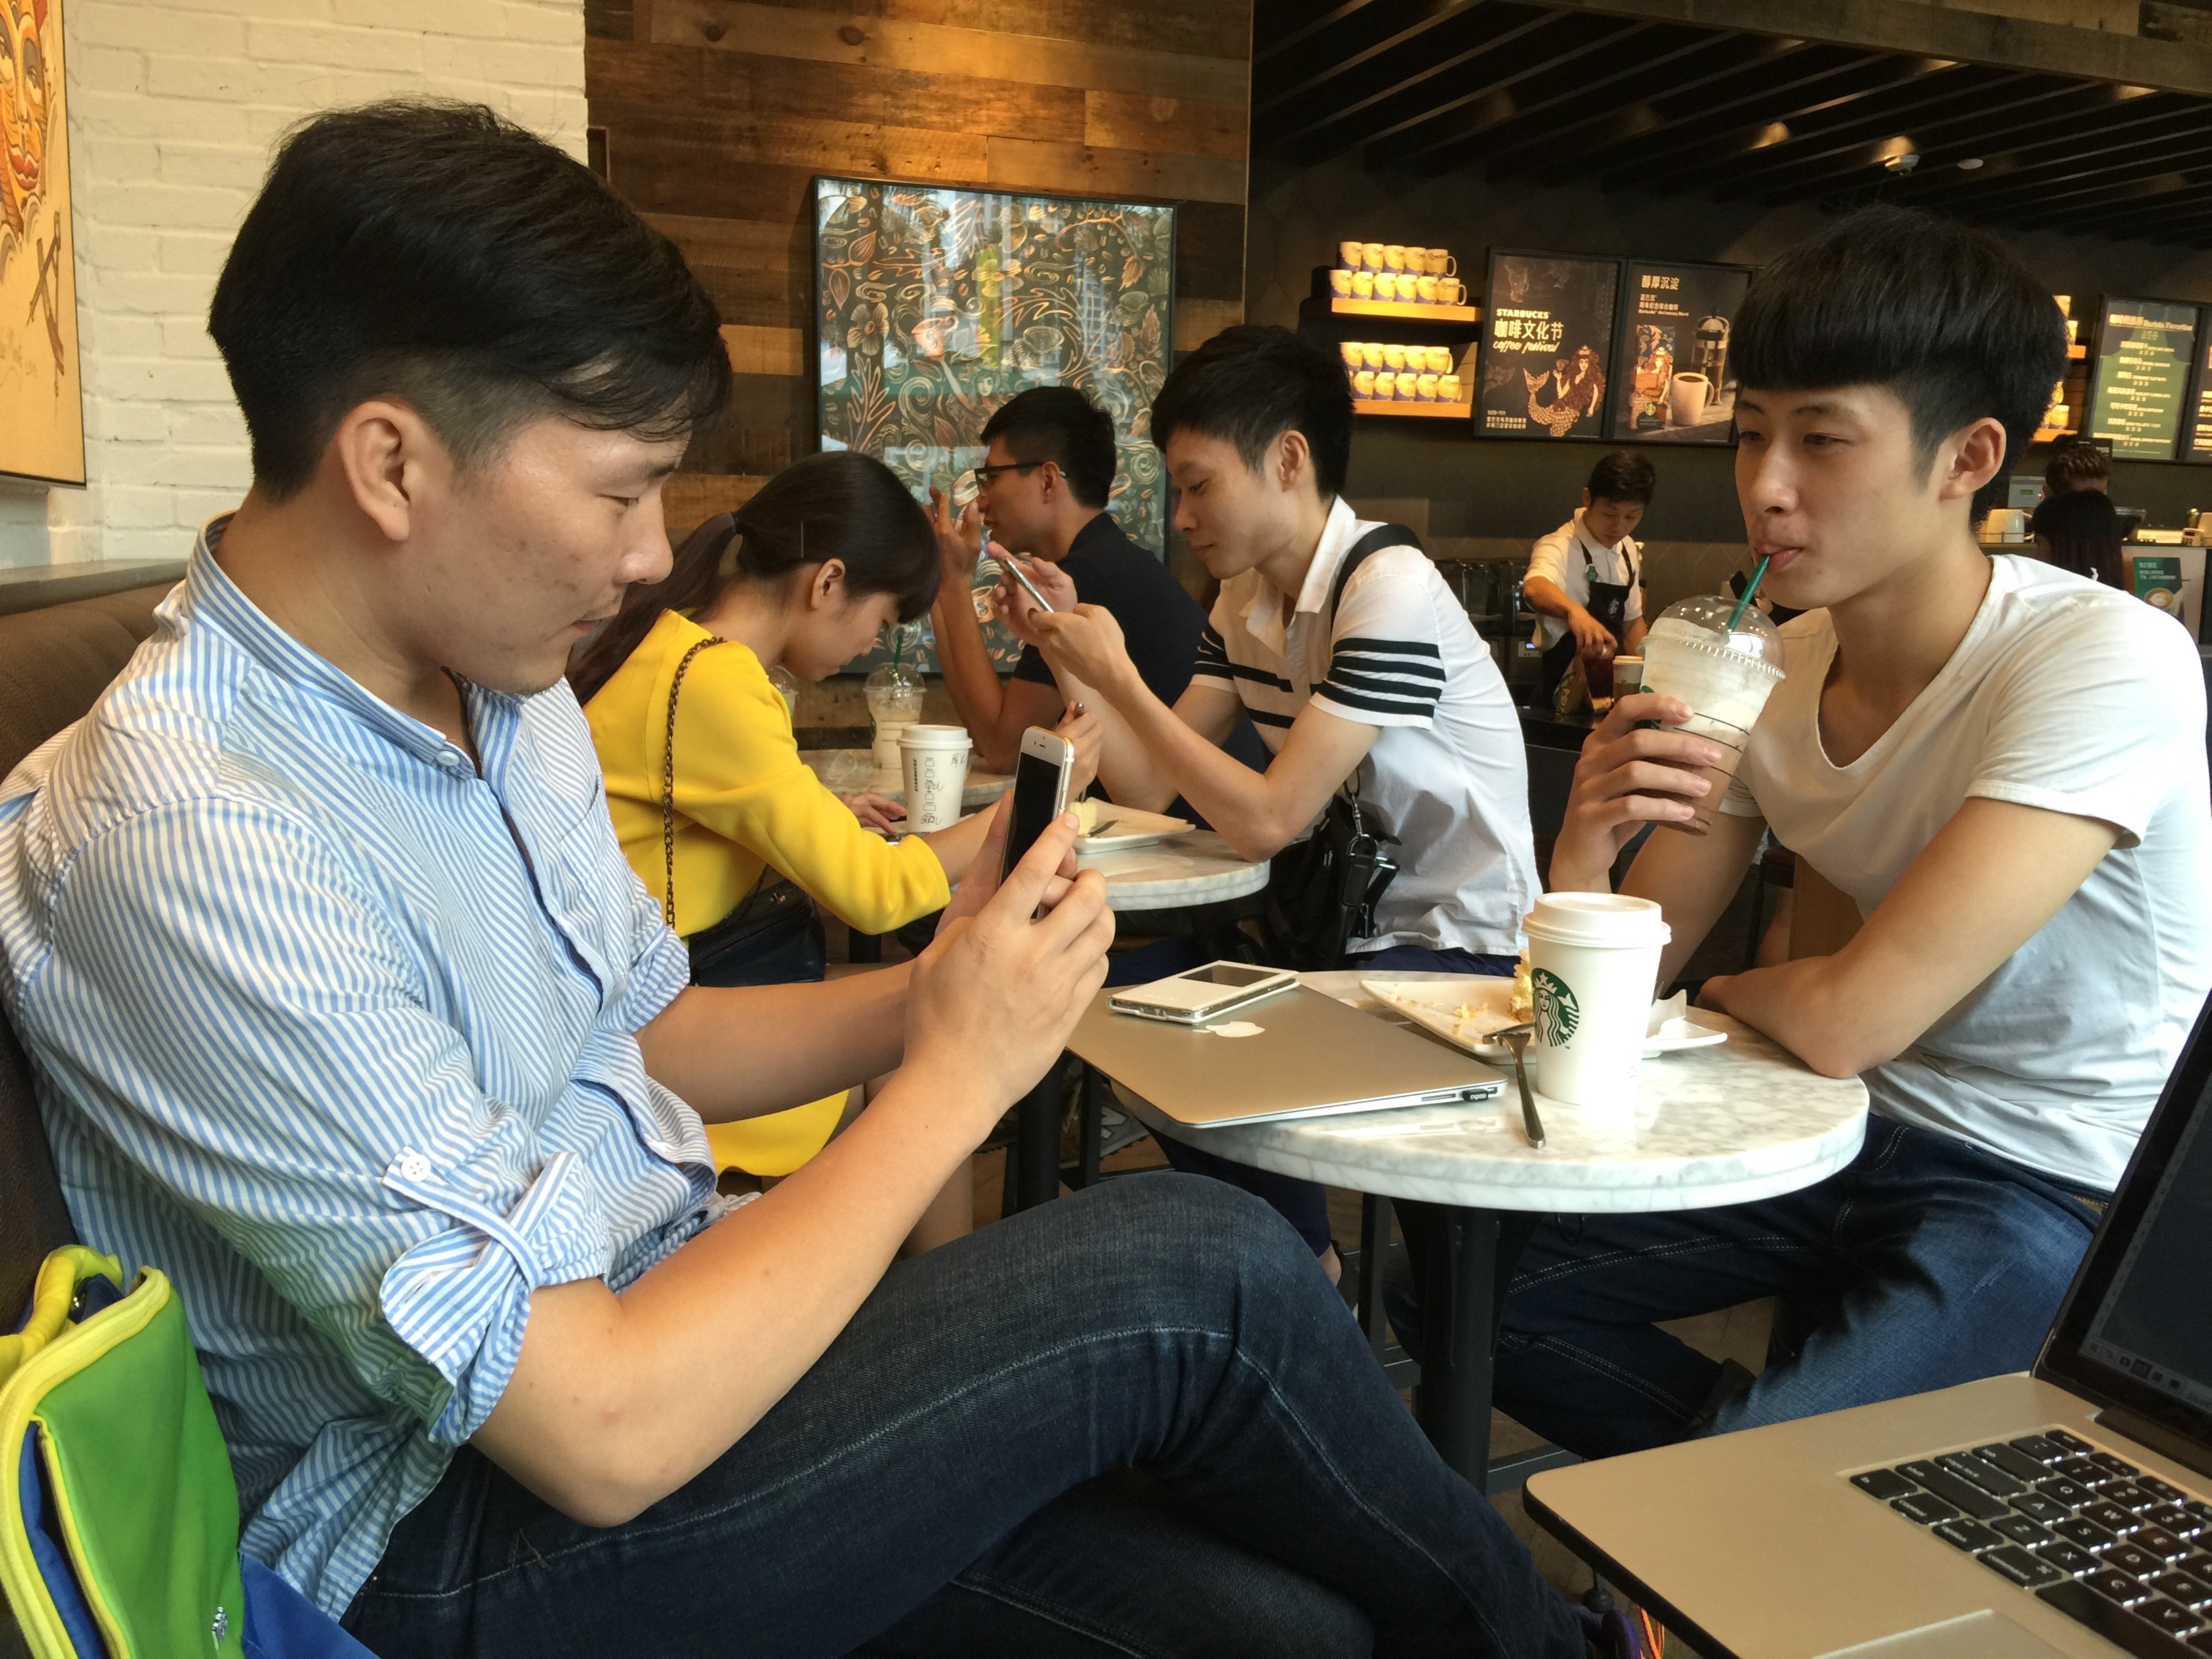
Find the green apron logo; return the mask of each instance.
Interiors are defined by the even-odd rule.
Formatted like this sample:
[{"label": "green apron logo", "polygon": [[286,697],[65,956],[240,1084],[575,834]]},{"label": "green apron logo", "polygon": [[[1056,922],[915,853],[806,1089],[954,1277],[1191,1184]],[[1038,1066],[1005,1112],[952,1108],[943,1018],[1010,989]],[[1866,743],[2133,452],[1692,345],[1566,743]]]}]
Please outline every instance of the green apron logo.
[{"label": "green apron logo", "polygon": [[1553,1048],[1564,1047],[1579,1026],[1581,1016],[1575,995],[1565,981],[1548,970],[1538,969],[1531,975],[1535,1031],[1539,1043]]}]

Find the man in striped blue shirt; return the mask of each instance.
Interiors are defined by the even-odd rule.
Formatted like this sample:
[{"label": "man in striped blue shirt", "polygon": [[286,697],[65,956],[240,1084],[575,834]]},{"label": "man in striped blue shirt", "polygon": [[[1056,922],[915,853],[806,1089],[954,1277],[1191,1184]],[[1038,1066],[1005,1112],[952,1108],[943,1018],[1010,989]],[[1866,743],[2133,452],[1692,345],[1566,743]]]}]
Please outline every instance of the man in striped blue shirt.
[{"label": "man in striped blue shirt", "polygon": [[[629,585],[667,574],[660,483],[729,392],[715,310],[673,249],[570,159],[479,108],[397,104],[325,115],[288,137],[226,263],[210,317],[253,439],[254,487],[240,509],[207,526],[152,638],[88,717],[30,757],[0,793],[0,987],[33,1060],[63,1186],[83,1237],[177,1281],[242,1490],[245,1544],[384,1654],[598,1655],[1091,1652],[1108,1629],[1148,1652],[1578,1654],[1579,1627],[1488,1508],[1428,1450],[1322,1280],[1260,1206],[1174,1177],[1101,1188],[895,1267],[894,1253],[929,1199],[1049,1062],[1102,978],[1111,922],[1097,877],[1064,878],[1073,821],[1063,818],[1005,880],[963,883],[936,943],[915,965],[827,984],[726,991],[689,987],[684,951],[621,856],[565,659]],[[896,1074],[847,1133],[765,1197],[733,1209],[717,1199],[700,1122],[780,1109],[896,1066]],[[1157,1480],[1136,1493],[1100,1479],[1141,1464]]]}]

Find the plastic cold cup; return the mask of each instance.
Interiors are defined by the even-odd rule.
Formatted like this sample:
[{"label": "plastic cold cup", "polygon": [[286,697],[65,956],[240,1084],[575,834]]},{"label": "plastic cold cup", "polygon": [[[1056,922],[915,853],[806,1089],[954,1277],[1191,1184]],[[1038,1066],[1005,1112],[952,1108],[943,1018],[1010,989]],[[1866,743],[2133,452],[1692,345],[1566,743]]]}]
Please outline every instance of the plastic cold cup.
[{"label": "plastic cold cup", "polygon": [[1725,625],[1735,602],[1723,596],[1701,596],[1671,605],[1643,641],[1642,690],[1677,696],[1693,711],[1681,729],[1711,741],[1723,751],[1720,763],[1702,771],[1713,786],[1707,794],[1691,802],[1695,815],[1690,822],[1662,820],[1670,828],[1698,835],[1708,834],[1765,702],[1785,676],[1780,663],[1780,640],[1771,623],[1755,611],[1747,611],[1731,631]]},{"label": "plastic cold cup", "polygon": [[1672,934],[1658,904],[1648,900],[1613,894],[1565,892],[1540,896],[1523,923],[1529,944],[1535,1046],[1542,1092],[1552,1098],[1588,1109],[1632,1111],[1662,953]]},{"label": "plastic cold cup", "polygon": [[915,833],[949,829],[959,818],[971,747],[969,732],[962,726],[915,723],[901,727],[899,732],[907,830]]}]

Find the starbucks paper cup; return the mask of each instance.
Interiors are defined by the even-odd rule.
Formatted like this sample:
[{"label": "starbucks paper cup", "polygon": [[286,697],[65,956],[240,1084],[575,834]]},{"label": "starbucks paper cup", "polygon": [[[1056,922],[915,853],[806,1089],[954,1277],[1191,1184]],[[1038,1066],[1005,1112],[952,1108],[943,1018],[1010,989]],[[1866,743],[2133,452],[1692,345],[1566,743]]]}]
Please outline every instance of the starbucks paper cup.
[{"label": "starbucks paper cup", "polygon": [[1527,918],[1534,1004],[1534,1043],[1542,1092],[1553,1099],[1601,1111],[1632,1112],[1662,951],[1672,935],[1658,904],[1648,900],[1613,894],[1567,892],[1541,896]]},{"label": "starbucks paper cup", "polygon": [[959,818],[970,752],[970,737],[965,727],[916,723],[900,727],[899,737],[907,830],[925,833],[950,828]]}]

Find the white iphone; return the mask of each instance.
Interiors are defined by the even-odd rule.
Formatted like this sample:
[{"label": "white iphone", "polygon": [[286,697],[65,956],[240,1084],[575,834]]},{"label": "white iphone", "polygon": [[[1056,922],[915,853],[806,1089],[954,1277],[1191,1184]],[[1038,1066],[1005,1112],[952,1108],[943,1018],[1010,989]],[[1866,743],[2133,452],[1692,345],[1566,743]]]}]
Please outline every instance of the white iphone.
[{"label": "white iphone", "polygon": [[1012,871],[1056,817],[1066,810],[1069,773],[1074,755],[1071,743],[1055,732],[1033,726],[1024,732],[1013,786],[1012,816],[1005,845],[1002,875]]},{"label": "white iphone", "polygon": [[1116,992],[1108,1000],[1111,1010],[1133,1016],[1197,1025],[1298,985],[1297,972],[1227,961],[1218,961],[1156,981]]}]

